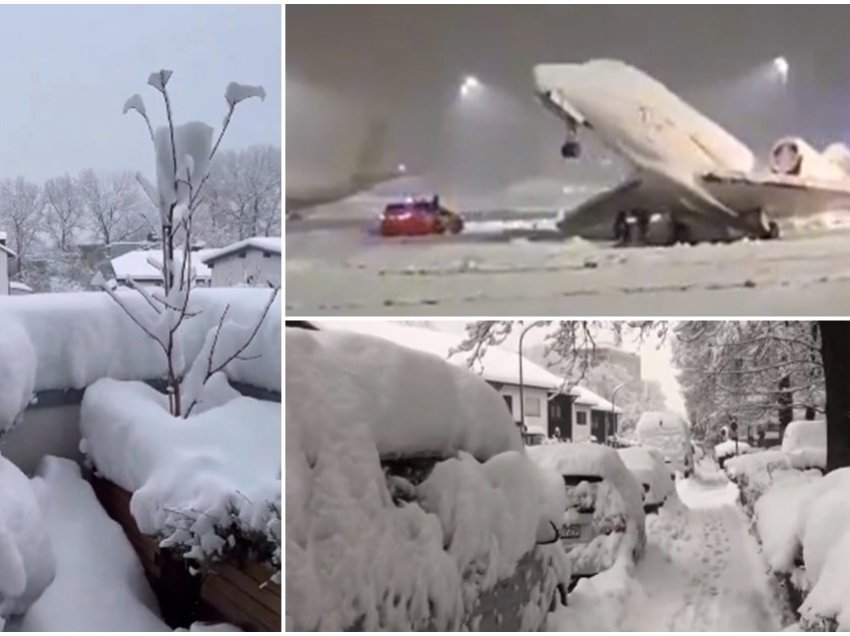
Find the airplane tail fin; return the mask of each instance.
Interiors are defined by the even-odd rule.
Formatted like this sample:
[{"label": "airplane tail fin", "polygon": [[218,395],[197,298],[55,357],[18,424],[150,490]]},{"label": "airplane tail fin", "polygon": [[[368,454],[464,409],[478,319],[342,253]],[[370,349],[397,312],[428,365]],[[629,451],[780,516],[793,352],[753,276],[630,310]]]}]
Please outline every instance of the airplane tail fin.
[{"label": "airplane tail fin", "polygon": [[385,148],[387,127],[384,121],[374,121],[369,127],[366,137],[356,159],[354,173],[355,179],[365,182],[381,181],[397,177],[405,173],[404,165],[394,167],[388,166],[383,157]]}]

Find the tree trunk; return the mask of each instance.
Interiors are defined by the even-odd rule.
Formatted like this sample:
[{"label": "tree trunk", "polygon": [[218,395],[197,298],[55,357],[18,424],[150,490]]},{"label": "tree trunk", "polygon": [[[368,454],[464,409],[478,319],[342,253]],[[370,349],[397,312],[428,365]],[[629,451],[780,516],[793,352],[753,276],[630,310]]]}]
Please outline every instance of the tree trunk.
[{"label": "tree trunk", "polygon": [[850,466],[850,389],[850,322],[842,321],[820,321],[821,351],[824,370],[826,395],[827,449],[827,472],[841,467]]},{"label": "tree trunk", "polygon": [[777,397],[778,409],[778,417],[780,428],[780,432],[781,438],[784,438],[785,430],[787,426],[793,419],[793,394],[789,390],[791,387],[791,379],[789,375],[784,375],[779,382],[779,392]]}]

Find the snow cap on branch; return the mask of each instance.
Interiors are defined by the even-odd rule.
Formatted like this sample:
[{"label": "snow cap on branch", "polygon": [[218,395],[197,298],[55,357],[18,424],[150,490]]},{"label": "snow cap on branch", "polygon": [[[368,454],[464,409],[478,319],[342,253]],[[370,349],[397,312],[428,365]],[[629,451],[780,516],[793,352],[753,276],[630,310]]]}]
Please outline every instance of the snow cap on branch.
[{"label": "snow cap on branch", "polygon": [[[203,122],[195,121],[174,127],[177,162],[177,172],[175,176],[169,127],[161,127],[156,130],[155,137],[157,172],[157,180],[160,202],[165,213],[173,203],[188,205],[190,197],[189,185],[183,181],[188,180],[194,193],[209,170],[209,162],[214,129]],[[180,181],[175,195],[175,182],[178,178]]]},{"label": "snow cap on branch", "polygon": [[161,92],[164,92],[166,86],[172,74],[171,70],[162,69],[162,70],[151,73],[147,83]]},{"label": "snow cap on branch", "polygon": [[135,110],[140,113],[143,117],[147,118],[146,108],[141,96],[137,93],[128,98],[125,103],[122,110],[122,114],[125,114],[131,110]]},{"label": "snow cap on branch", "polygon": [[266,96],[266,93],[262,85],[255,86],[242,84],[235,82],[230,82],[226,89],[225,98],[228,104],[232,107],[241,101],[253,97],[259,97],[263,102]]}]

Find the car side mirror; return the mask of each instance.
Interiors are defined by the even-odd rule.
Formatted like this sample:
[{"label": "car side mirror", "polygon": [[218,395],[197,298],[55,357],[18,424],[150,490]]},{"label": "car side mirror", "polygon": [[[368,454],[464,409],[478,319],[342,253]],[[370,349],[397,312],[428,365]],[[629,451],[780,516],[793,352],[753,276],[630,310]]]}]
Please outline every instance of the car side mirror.
[{"label": "car side mirror", "polygon": [[537,545],[548,545],[556,543],[558,541],[559,535],[558,529],[554,522],[550,520],[541,520],[537,530],[536,541]]}]

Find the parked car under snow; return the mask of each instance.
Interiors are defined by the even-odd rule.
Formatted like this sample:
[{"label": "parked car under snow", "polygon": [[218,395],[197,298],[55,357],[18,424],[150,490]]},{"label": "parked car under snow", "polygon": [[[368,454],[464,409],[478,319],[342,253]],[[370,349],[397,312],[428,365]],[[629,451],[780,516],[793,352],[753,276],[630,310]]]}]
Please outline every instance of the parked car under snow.
[{"label": "parked car under snow", "polygon": [[581,577],[591,576],[609,568],[620,558],[637,559],[642,554],[645,543],[645,521],[641,487],[627,468],[616,451],[600,445],[589,443],[563,443],[528,448],[529,456],[543,468],[557,471],[562,477],[567,499],[567,504],[560,523],[559,532],[562,544],[567,551],[574,581]]},{"label": "parked car under snow", "polygon": [[557,599],[565,602],[570,568],[553,524],[564,508],[564,492],[556,474],[543,472],[527,457],[519,432],[498,393],[476,375],[443,360],[375,337],[343,332],[315,332],[291,327],[286,330],[286,526],[287,629],[301,630],[539,630]]},{"label": "parked car under snow", "polygon": [[675,475],[665,463],[662,455],[657,449],[636,446],[617,450],[627,468],[641,485],[643,489],[643,505],[645,513],[655,513],[660,509],[675,490]]}]

